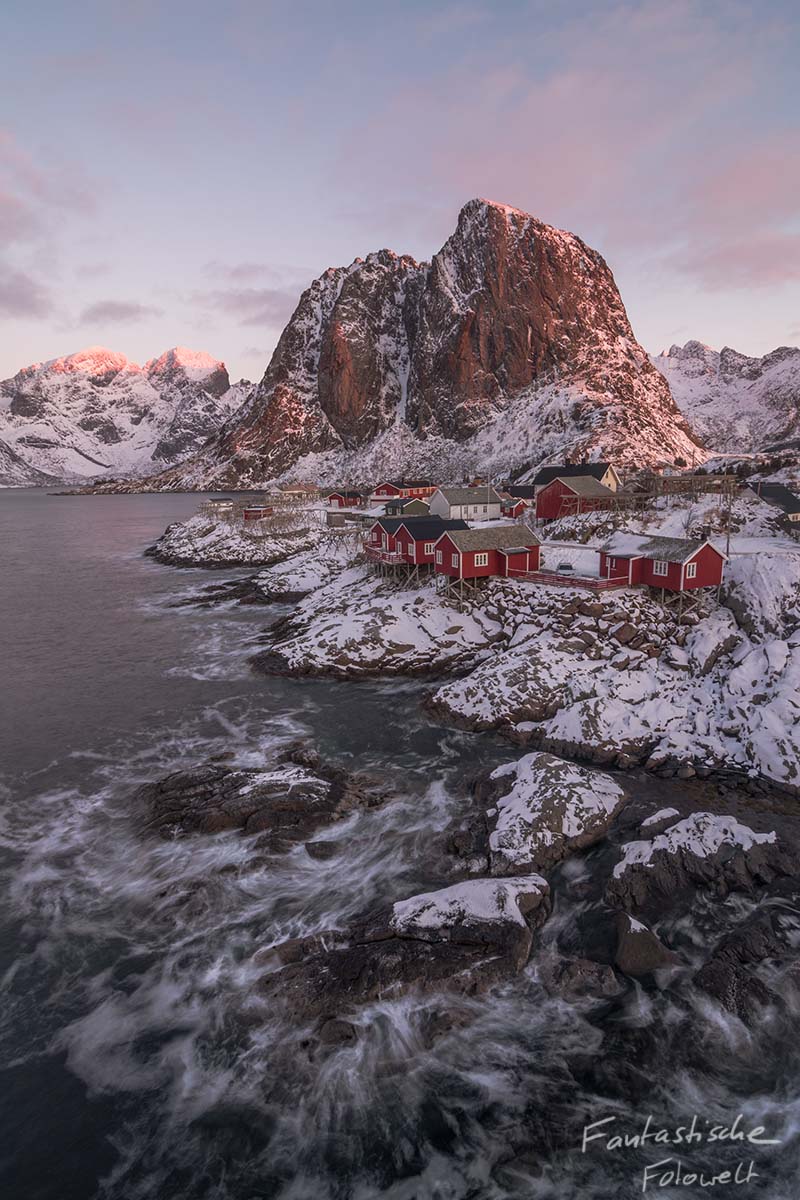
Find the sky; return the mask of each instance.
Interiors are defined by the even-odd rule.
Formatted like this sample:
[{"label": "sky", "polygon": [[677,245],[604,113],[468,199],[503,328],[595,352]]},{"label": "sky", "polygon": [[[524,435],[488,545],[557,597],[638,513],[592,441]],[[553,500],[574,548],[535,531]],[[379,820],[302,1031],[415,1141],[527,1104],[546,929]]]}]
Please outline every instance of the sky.
[{"label": "sky", "polygon": [[100,343],[142,362],[179,343],[224,359],[233,378],[259,378],[303,288],[322,271],[384,246],[428,260],[452,232],[460,206],[475,195],[507,203],[578,234],[602,253],[613,270],[637,337],[652,353],[690,338],[756,355],[800,340],[800,9],[795,0],[663,0],[617,3],[529,0],[392,0],[169,0],[42,0],[5,7],[0,81],[0,379],[27,365]]}]

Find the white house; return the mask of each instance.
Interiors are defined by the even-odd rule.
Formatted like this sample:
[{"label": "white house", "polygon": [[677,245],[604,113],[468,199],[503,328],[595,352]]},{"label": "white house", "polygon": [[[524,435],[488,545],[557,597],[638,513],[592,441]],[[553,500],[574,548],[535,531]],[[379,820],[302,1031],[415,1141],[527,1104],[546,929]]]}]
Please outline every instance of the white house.
[{"label": "white house", "polygon": [[450,519],[461,519],[472,522],[500,519],[501,513],[502,499],[492,487],[437,488],[430,500],[430,515]]}]

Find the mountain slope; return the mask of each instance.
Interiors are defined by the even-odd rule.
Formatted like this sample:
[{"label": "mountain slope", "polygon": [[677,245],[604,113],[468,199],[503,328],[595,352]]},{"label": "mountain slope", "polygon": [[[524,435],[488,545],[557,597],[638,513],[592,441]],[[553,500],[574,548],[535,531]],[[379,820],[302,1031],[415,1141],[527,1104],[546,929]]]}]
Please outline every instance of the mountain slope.
[{"label": "mountain slope", "polygon": [[157,487],[254,486],[289,471],[326,478],[364,478],[389,471],[433,471],[442,478],[474,468],[501,470],[570,453],[637,463],[703,456],[664,381],[636,341],[612,275],[601,256],[574,235],[551,228],[526,213],[487,201],[473,200],[462,208],[455,231],[429,265],[384,249],[344,268],[329,269],[304,293],[247,405],[201,453],[157,479]]},{"label": "mountain slope", "polygon": [[[141,367],[121,354],[98,346],[24,369],[0,384],[0,437],[29,468],[65,480],[141,474],[174,464],[201,447],[242,404],[248,385],[231,385],[224,364],[204,353],[176,347]],[[0,482],[13,483],[11,468],[0,471]]]},{"label": "mountain slope", "polygon": [[727,347],[718,352],[697,341],[689,341],[683,347],[676,345],[651,360],[667,380],[677,404],[687,419],[710,446],[721,451],[749,451],[795,443],[800,439],[800,348],[780,347],[761,358],[749,357]]}]

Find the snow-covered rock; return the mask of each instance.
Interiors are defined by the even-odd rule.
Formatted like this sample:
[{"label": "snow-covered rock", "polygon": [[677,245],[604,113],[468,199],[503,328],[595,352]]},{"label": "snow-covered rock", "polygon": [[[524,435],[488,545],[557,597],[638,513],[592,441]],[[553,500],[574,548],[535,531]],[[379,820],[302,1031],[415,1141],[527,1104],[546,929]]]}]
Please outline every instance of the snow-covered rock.
[{"label": "snow-covered rock", "polygon": [[608,775],[586,769],[544,753],[534,753],[496,768],[489,776],[481,795],[493,804],[487,815],[489,831],[488,847],[491,874],[502,875],[545,870],[573,850],[587,847],[604,835],[625,800],[623,789]]},{"label": "snow-covered rock", "polygon": [[159,561],[174,566],[222,567],[251,565],[264,567],[280,562],[320,543],[320,531],[316,525],[300,526],[296,529],[274,533],[260,522],[249,524],[231,521],[201,512],[184,521],[173,523],[150,549],[148,553]]},{"label": "snow-covered rock", "polygon": [[497,623],[479,611],[469,614],[459,613],[441,601],[430,582],[417,588],[402,589],[380,583],[367,566],[347,566],[330,582],[301,601],[274,637],[271,648],[255,661],[267,672],[298,674],[329,674],[348,678],[389,673],[415,675],[464,668],[490,655],[490,647],[503,635]]},{"label": "snow-covered rock", "polygon": [[751,890],[757,882],[770,882],[777,875],[796,872],[794,853],[779,840],[776,830],[768,828],[759,832],[729,814],[698,810],[652,838],[626,843],[621,848],[621,857],[606,888],[606,898],[609,903],[628,910],[655,906],[662,897],[669,897],[672,902],[683,892],[698,885],[711,887],[724,894],[731,890]]},{"label": "snow-covered rock", "polygon": [[[33,470],[73,482],[141,474],[175,464],[202,446],[241,405],[250,385],[231,385],[223,363],[202,352],[176,347],[140,367],[119,353],[100,347],[91,347],[78,353],[28,366],[0,384],[0,438]],[[14,483],[13,474],[0,474],[0,482]]]}]

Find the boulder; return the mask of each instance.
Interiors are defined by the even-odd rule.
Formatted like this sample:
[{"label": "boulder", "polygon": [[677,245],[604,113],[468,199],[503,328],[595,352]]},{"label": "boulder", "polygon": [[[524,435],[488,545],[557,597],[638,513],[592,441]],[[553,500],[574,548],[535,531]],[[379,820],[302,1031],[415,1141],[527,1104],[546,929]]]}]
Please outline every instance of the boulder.
[{"label": "boulder", "polygon": [[488,857],[490,874],[499,876],[546,870],[573,851],[585,848],[603,837],[626,799],[625,791],[609,775],[577,766],[547,753],[533,753],[499,767],[477,782],[476,797],[491,806],[484,817],[479,817],[451,840],[451,846],[464,857],[473,857],[482,853]]},{"label": "boulder", "polygon": [[241,768],[214,762],[177,772],[137,789],[134,800],[145,812],[145,828],[164,838],[236,830],[248,835],[262,834],[261,846],[276,853],[309,838],[313,833],[359,808],[375,807],[388,797],[373,781],[327,764],[313,751],[296,744],[279,755],[265,768]]},{"label": "boulder", "polygon": [[397,902],[389,909],[358,922],[344,933],[331,931],[294,942],[287,962],[278,945],[258,954],[258,963],[274,967],[258,984],[261,995],[285,1004],[295,1016],[328,1020],[359,1004],[399,996],[411,988],[423,991],[445,987],[472,995],[522,970],[530,954],[534,929],[545,920],[550,910],[549,887],[543,878],[530,875],[506,879],[472,879]]},{"label": "boulder", "polygon": [[664,946],[658,937],[645,925],[627,913],[617,913],[617,945],[615,955],[615,963],[624,974],[635,977],[650,975],[658,970],[679,964],[680,960],[676,954]]},{"label": "boulder", "polygon": [[756,884],[771,882],[778,875],[793,875],[796,870],[794,854],[778,840],[776,831],[757,832],[730,815],[711,812],[696,812],[649,839],[626,843],[622,847],[622,856],[606,889],[606,901],[614,907],[637,911],[646,906],[663,907],[665,899],[673,903],[686,891],[696,886],[710,886],[723,896],[732,890],[752,891]]}]

